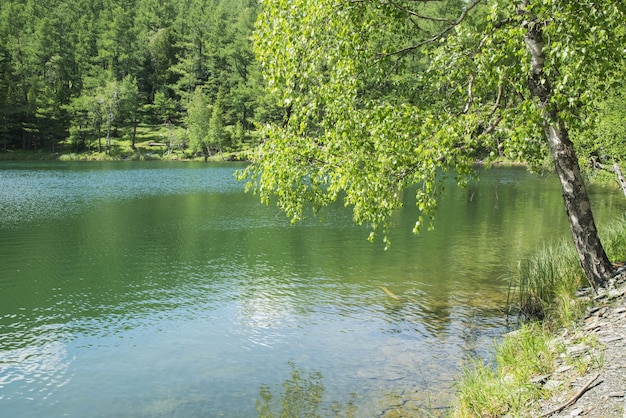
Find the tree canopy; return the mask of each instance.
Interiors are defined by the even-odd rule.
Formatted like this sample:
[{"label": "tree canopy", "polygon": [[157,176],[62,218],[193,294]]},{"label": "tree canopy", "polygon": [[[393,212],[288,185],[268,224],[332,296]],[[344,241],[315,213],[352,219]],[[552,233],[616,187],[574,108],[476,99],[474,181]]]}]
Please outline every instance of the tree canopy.
[{"label": "tree canopy", "polygon": [[72,148],[78,151],[85,149],[85,143],[107,135],[109,147],[112,134],[133,136],[138,123],[157,124],[166,122],[183,126],[197,119],[185,117],[196,89],[202,88],[209,106],[218,101],[216,120],[221,146],[228,146],[235,130],[243,130],[248,136],[257,121],[264,121],[276,114],[263,99],[259,69],[254,57],[250,38],[257,12],[257,2],[248,0],[97,0],[5,0],[0,3],[0,149],[23,148],[53,148],[60,143],[70,141]]},{"label": "tree canopy", "polygon": [[[284,120],[263,126],[263,142],[252,166],[242,174],[267,203],[272,199],[294,220],[302,217],[307,204],[318,209],[339,198],[353,208],[355,222],[371,225],[373,232],[382,231],[385,241],[393,212],[403,205],[402,191],[416,185],[417,211],[415,233],[434,215],[445,175],[455,175],[462,184],[476,159],[501,155],[535,164],[551,156],[560,177],[572,230],[584,269],[593,285],[602,284],[612,269],[598,241],[579,242],[582,234],[597,236],[571,138],[590,128],[598,98],[608,92],[624,57],[626,6],[621,0],[595,1],[512,0],[434,1],[390,0],[354,1],[312,0],[263,0],[255,34],[256,52],[274,100],[285,108]],[[592,259],[584,259],[584,252],[593,253]],[[593,263],[603,266],[594,271]]]}]

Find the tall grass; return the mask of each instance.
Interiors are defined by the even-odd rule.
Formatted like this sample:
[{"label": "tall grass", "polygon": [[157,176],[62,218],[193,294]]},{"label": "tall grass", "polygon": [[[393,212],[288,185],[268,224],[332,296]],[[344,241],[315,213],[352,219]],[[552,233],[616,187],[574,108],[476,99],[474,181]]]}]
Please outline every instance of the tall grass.
[{"label": "tall grass", "polygon": [[[582,287],[589,286],[572,243],[568,240],[563,239],[551,245],[545,244],[527,258],[519,262],[510,287],[509,303],[514,305],[525,318],[537,318],[549,321],[557,326],[565,326],[579,318],[585,307],[583,301],[575,297],[576,291]],[[605,250],[610,260],[615,261],[626,261],[626,218],[621,217],[606,224],[601,228],[600,233]]]},{"label": "tall grass", "polygon": [[462,377],[459,387],[458,397],[459,405],[455,412],[454,417],[484,417],[519,416],[522,410],[527,407],[529,403],[543,396],[540,386],[531,383],[531,377],[549,373],[554,361],[554,354],[549,347],[550,336],[537,321],[523,325],[519,330],[508,335],[496,348],[497,367],[482,363],[476,363],[467,369]]},{"label": "tall grass", "polygon": [[620,262],[626,261],[626,215],[607,223],[601,230],[601,236],[604,248],[610,260]]},{"label": "tall grass", "polygon": [[[518,264],[510,289],[509,303],[516,305],[525,320],[518,331],[508,334],[495,348],[496,367],[481,362],[472,364],[464,372],[458,384],[458,404],[454,417],[475,417],[522,416],[527,413],[533,401],[546,395],[546,391],[530,382],[532,377],[551,373],[558,348],[550,344],[556,329],[565,326],[570,326],[585,314],[587,301],[576,297],[576,291],[582,286],[588,286],[574,247],[567,241],[563,240],[551,245],[544,245]],[[626,216],[603,225],[600,232],[604,247],[611,261],[626,261]]]},{"label": "tall grass", "polygon": [[587,283],[576,252],[572,243],[562,240],[550,245],[545,244],[527,258],[519,262],[511,294],[516,296],[516,300],[509,301],[516,304],[521,314],[526,318],[535,318],[548,320],[562,326],[576,318],[580,311],[574,298],[577,289],[583,286]]}]

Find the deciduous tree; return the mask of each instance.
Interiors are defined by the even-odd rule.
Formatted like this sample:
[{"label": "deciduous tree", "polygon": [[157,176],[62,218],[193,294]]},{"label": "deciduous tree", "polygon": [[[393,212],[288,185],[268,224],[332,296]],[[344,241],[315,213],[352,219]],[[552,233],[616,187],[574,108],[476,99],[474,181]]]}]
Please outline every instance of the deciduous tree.
[{"label": "deciduous tree", "polygon": [[274,195],[278,204],[291,218],[299,220],[307,203],[318,209],[341,196],[353,210],[355,220],[387,234],[392,213],[402,206],[402,191],[416,185],[417,217],[415,232],[435,213],[444,173],[454,173],[462,183],[479,152],[487,150],[532,163],[550,155],[560,180],[572,234],[584,270],[593,287],[604,285],[613,270],[600,243],[570,134],[583,130],[585,118],[581,117],[604,86],[596,81],[609,78],[624,52],[626,5],[622,0],[569,0],[484,0],[435,2],[407,0],[341,1],[329,0],[263,0],[262,11],[257,20],[256,50],[273,96],[284,108],[283,123],[267,124],[262,133],[264,140],[255,163],[243,173],[267,203]]},{"label": "deciduous tree", "polygon": [[187,127],[189,142],[189,146],[194,153],[202,152],[206,160],[208,156],[208,144],[209,122],[211,114],[207,97],[201,88],[196,88],[187,109],[187,115],[185,121]]}]

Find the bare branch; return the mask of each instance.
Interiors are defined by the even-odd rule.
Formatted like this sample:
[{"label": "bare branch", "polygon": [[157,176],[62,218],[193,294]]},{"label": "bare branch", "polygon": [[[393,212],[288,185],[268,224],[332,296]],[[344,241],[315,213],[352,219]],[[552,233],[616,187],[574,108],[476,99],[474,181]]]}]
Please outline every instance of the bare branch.
[{"label": "bare branch", "polygon": [[384,58],[389,56],[398,55],[402,55],[420,48],[426,45],[437,41],[441,39],[445,36],[456,27],[464,21],[471,10],[476,6],[483,0],[472,0],[472,2],[467,6],[456,20],[451,22],[448,26],[439,32],[427,39],[421,41],[415,44],[392,52],[379,54],[380,58]]},{"label": "bare branch", "polygon": [[575,403],[590,387],[594,381],[600,377],[600,373],[598,373],[592,377],[574,396],[561,405],[554,409],[541,415],[541,417],[548,417],[554,414],[559,412],[565,408]]},{"label": "bare branch", "polygon": [[498,116],[482,133],[481,132],[479,136],[485,136],[493,132],[497,127],[503,118],[501,117],[503,116]]},{"label": "bare branch", "polygon": [[498,94],[495,102],[491,112],[490,111],[489,117],[493,116],[493,115],[499,107],[500,105],[504,89],[503,84],[500,84],[498,88]]},{"label": "bare branch", "polygon": [[475,74],[471,74],[469,81],[468,90],[468,99],[466,103],[465,107],[462,113],[466,113],[468,112],[473,101],[473,85],[475,78]]}]

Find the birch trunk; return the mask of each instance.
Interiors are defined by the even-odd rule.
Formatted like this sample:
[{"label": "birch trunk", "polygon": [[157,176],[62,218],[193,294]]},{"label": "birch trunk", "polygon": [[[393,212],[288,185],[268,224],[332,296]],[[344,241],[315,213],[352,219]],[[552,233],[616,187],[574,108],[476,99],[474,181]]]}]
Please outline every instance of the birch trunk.
[{"label": "birch trunk", "polygon": [[541,27],[540,23],[532,21],[527,23],[527,34],[525,40],[531,59],[531,71],[529,79],[529,87],[542,112],[544,128],[546,137],[561,185],[566,210],[569,220],[570,228],[581,265],[590,283],[594,289],[604,285],[611,276],[613,268],[605,252],[598,235],[589,200],[572,143],[568,136],[567,128],[559,115],[558,108],[550,102],[551,94],[551,85],[543,70],[545,61],[544,46]]},{"label": "birch trunk", "polygon": [[620,187],[626,197],[626,179],[623,174],[617,162],[613,162],[613,170],[618,178],[618,181],[620,185]]}]

